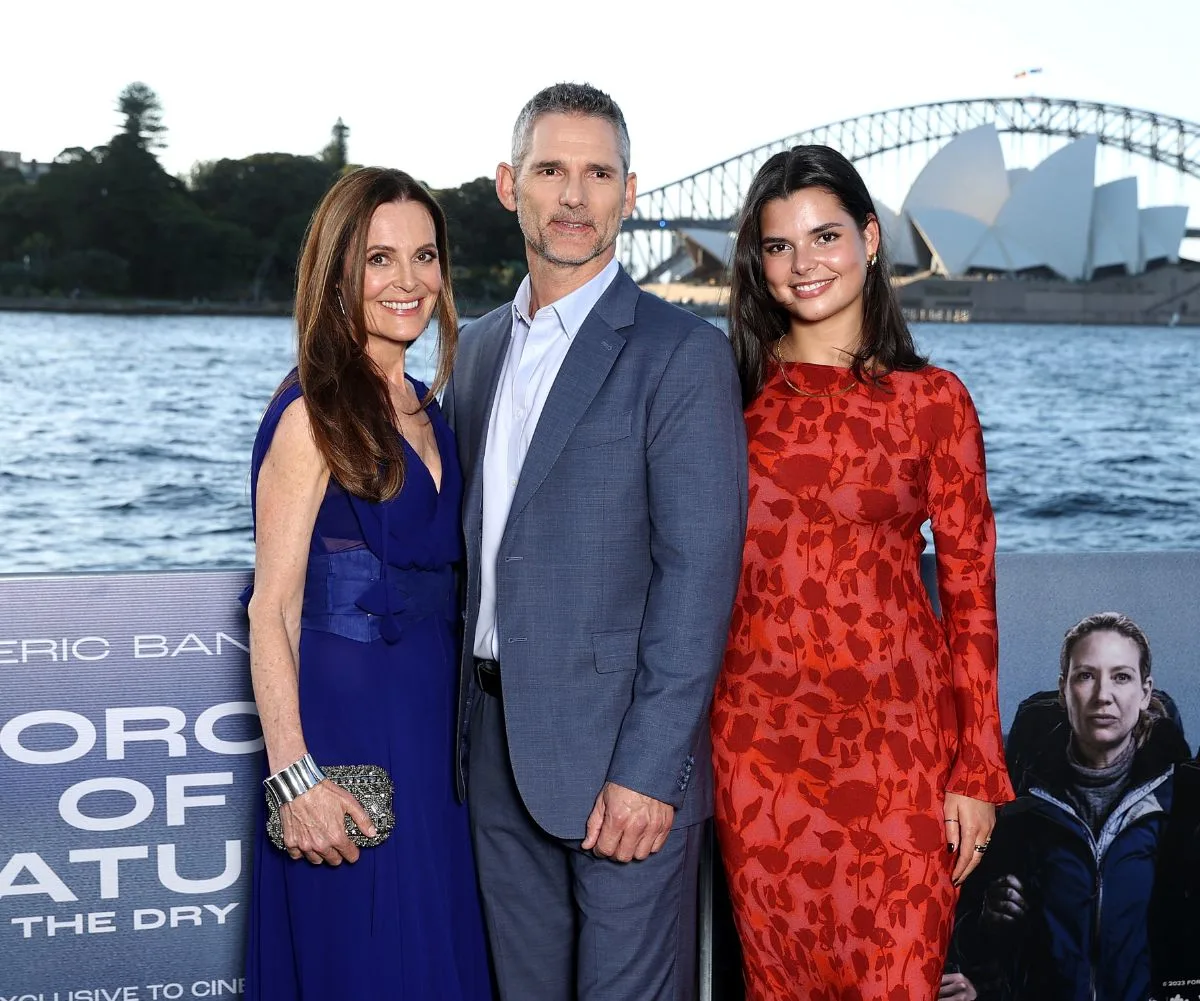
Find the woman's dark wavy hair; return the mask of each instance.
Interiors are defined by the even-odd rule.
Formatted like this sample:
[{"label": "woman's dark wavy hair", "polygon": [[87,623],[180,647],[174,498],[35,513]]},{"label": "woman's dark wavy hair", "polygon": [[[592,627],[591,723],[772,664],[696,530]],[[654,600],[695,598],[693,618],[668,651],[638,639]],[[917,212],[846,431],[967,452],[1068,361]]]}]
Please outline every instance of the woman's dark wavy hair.
[{"label": "woman's dark wavy hair", "polygon": [[436,375],[422,406],[427,406],[448,380],[456,355],[458,326],[451,281],[449,244],[444,213],[430,192],[408,174],[396,169],[369,167],[353,171],[340,178],[321,200],[309,225],[299,260],[294,311],[298,329],[298,375],[315,441],[335,481],[352,494],[377,502],[396,496],[405,480],[404,454],[386,378],[367,353],[366,319],[362,302],[368,231],[376,207],[393,202],[414,201],[424,206],[432,216],[442,282],[435,313],[438,322],[439,346]]},{"label": "woman's dark wavy hair", "polygon": [[[750,187],[738,223],[734,253],[730,306],[730,331],[746,405],[758,396],[765,384],[775,345],[790,329],[790,315],[772,297],[766,285],[762,263],[762,210],[769,201],[787,198],[801,189],[820,188],[833,194],[862,231],[877,215],[872,199],[859,173],[843,155],[826,145],[806,145],[773,155],[759,170]],[[862,335],[850,368],[859,381],[870,379],[877,384],[891,371],[918,371],[928,363],[926,358],[918,354],[891,283],[891,268],[881,232],[876,262],[867,271],[863,298],[864,314]]]}]

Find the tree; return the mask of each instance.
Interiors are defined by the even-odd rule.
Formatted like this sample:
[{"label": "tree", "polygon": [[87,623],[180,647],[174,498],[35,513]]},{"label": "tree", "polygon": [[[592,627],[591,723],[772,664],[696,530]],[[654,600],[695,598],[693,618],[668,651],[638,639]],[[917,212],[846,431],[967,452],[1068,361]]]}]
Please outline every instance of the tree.
[{"label": "tree", "polygon": [[343,171],[347,163],[348,151],[347,141],[350,130],[339,116],[331,131],[331,140],[322,151],[321,156],[322,160],[337,172]]},{"label": "tree", "polygon": [[337,175],[330,162],[311,156],[299,156],[281,153],[263,153],[237,160],[226,159],[199,164],[193,169],[189,182],[194,200],[209,218],[233,224],[247,231],[255,242],[256,262],[247,276],[248,282],[253,275],[251,298],[287,299],[294,289],[294,270],[305,230],[315,208]]},{"label": "tree", "polygon": [[145,83],[135,82],[128,85],[118,97],[117,110],[125,116],[122,134],[141,149],[162,149],[166,144],[160,137],[168,130],[162,121],[162,106],[157,94]]},{"label": "tree", "polygon": [[78,292],[84,295],[118,295],[128,291],[128,262],[106,251],[93,249],[70,251],[55,258],[47,270],[51,286],[63,292]]},{"label": "tree", "polygon": [[493,178],[481,177],[455,188],[442,190],[435,193],[446,215],[455,295],[464,310],[486,309],[510,296],[525,268],[525,243],[515,216],[502,206],[497,198]]},{"label": "tree", "polygon": [[65,165],[83,162],[98,162],[103,158],[103,154],[107,151],[107,147],[97,147],[90,151],[80,147],[69,147],[63,149],[54,159],[54,164]]},{"label": "tree", "polygon": [[[196,164],[187,183],[166,173],[155,154],[164,132],[161,103],[152,88],[141,82],[126,86],[116,104],[124,118],[121,129],[105,146],[65,148],[36,183],[26,184],[19,172],[0,173],[0,293],[21,294],[82,292],[152,297],[287,300],[294,290],[296,260],[312,211],[336,179],[347,171],[349,129],[339,117],[320,155],[263,154]],[[448,219],[455,291],[465,311],[486,309],[510,296],[525,267],[525,245],[515,218],[497,202],[492,178],[483,177],[437,193]]]},{"label": "tree", "polygon": [[450,238],[451,260],[456,267],[475,268],[514,263],[521,267],[525,259],[525,243],[515,215],[507,210],[497,199],[494,178],[480,177],[457,187],[434,192],[446,216]]}]

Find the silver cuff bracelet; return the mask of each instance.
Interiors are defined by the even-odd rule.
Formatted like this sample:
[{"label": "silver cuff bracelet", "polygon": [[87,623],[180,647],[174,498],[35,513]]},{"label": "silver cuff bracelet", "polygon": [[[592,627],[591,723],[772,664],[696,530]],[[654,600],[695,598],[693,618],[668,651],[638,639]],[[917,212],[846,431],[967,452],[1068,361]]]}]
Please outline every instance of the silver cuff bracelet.
[{"label": "silver cuff bracelet", "polygon": [[314,787],[326,777],[311,755],[306,753],[302,758],[265,779],[263,785],[276,799],[280,805],[291,802],[301,795]]}]

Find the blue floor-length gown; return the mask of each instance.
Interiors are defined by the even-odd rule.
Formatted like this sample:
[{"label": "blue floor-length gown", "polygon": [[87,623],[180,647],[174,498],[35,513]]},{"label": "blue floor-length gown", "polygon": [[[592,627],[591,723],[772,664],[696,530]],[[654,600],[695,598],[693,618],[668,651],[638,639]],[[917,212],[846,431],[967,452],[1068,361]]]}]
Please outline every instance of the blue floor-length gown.
[{"label": "blue floor-length gown", "polygon": [[[249,918],[245,995],[251,1001],[327,1001],[356,998],[395,1001],[485,1001],[491,997],[483,932],[465,808],[455,801],[452,767],[458,620],[453,567],[463,556],[460,528],[462,481],[453,435],[434,402],[428,409],[442,460],[441,493],[414,450],[405,442],[406,473],[402,491],[389,502],[373,504],[351,496],[332,480],[319,510],[312,538],[304,593],[299,661],[300,718],[307,747],[318,764],[376,764],[385,767],[394,780],[396,829],[384,844],[363,850],[359,862],[335,867],[291,859],[268,842],[261,814],[257,827]],[[269,406],[260,425],[253,452],[252,491],[282,412],[302,394],[293,372]],[[427,388],[414,382],[418,398]]]}]

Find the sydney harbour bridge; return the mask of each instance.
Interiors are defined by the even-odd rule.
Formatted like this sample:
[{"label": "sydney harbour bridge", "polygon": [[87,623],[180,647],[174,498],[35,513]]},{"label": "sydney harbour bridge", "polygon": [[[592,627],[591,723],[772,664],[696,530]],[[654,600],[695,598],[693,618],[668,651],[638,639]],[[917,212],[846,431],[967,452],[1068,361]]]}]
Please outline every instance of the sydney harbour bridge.
[{"label": "sydney harbour bridge", "polygon": [[[870,184],[869,164],[902,150],[923,146],[930,152],[958,134],[990,123],[1003,136],[1039,136],[1067,140],[1090,134],[1098,137],[1100,149],[1116,150],[1154,165],[1156,173],[1166,172],[1191,181],[1200,181],[1200,124],[1144,110],[1092,102],[1026,96],[938,102],[886,110],[798,132],[744,152],[688,176],[638,195],[633,215],[624,224],[618,251],[627,271],[640,280],[655,280],[679,249],[679,232],[685,229],[730,232],[752,178],[765,161],[774,154],[797,145],[818,143],[833,146],[858,165]],[[1188,229],[1188,237],[1200,237],[1200,229]]]}]

